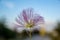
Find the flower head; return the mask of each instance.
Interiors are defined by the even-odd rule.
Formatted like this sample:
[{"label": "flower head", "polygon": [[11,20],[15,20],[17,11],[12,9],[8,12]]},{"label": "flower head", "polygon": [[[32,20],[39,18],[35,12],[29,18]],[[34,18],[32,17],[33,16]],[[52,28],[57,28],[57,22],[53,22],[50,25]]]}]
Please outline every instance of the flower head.
[{"label": "flower head", "polygon": [[[19,16],[18,14],[18,18],[16,18],[16,22],[18,23],[17,26],[22,27],[29,27],[30,28],[44,23],[44,21],[43,17],[34,13],[32,8],[28,9],[26,9],[21,12]],[[18,26],[18,24],[19,24],[19,25]]]}]

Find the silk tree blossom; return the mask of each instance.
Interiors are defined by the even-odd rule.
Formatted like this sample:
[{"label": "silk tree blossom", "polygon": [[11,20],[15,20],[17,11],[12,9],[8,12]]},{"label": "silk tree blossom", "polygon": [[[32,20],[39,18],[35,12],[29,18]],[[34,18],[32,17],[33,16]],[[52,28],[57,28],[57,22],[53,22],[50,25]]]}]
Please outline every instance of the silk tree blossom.
[{"label": "silk tree blossom", "polygon": [[41,16],[35,13],[34,12],[32,8],[28,9],[25,9],[20,13],[16,19],[17,24],[15,25],[18,27],[22,27],[31,28],[36,27],[41,24],[44,24],[44,18]]}]

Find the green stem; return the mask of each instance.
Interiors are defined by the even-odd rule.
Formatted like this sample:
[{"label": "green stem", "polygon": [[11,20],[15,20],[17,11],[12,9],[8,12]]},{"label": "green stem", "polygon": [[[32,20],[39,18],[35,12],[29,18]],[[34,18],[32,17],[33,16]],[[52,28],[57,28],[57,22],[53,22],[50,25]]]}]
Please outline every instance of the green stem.
[{"label": "green stem", "polygon": [[30,40],[32,40],[31,35],[31,27],[30,30]]}]

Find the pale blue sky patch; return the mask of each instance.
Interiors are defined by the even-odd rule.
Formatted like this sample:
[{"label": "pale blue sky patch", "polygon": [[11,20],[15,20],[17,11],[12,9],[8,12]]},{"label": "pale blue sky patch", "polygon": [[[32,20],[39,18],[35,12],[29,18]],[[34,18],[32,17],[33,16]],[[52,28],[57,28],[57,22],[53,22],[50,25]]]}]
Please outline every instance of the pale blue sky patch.
[{"label": "pale blue sky patch", "polygon": [[[46,0],[25,0],[23,1],[23,0],[2,0],[0,1],[0,13],[1,15],[6,15],[8,17],[8,20],[10,18],[12,19],[12,16],[14,18],[16,15],[18,15],[23,9],[26,9],[26,8],[31,8],[31,7],[34,8],[34,10],[36,10],[36,12],[41,15],[45,18],[45,20],[57,20],[60,19],[60,16],[59,15],[60,15],[60,1],[59,0],[48,0],[46,1]],[[14,17],[13,16],[14,16]]]}]

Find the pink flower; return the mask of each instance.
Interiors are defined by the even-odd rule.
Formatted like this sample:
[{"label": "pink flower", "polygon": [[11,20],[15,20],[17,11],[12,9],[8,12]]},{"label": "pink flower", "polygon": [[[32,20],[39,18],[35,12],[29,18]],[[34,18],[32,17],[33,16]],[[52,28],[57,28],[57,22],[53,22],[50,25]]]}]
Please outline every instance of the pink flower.
[{"label": "pink flower", "polygon": [[[18,27],[28,27],[30,28],[44,23],[44,18],[42,16],[39,15],[36,15],[31,7],[30,9],[26,9],[22,11],[22,13],[20,13],[20,15],[18,15],[18,18],[16,18],[16,21],[18,24],[16,24]],[[19,24],[19,25],[18,25]]]}]

